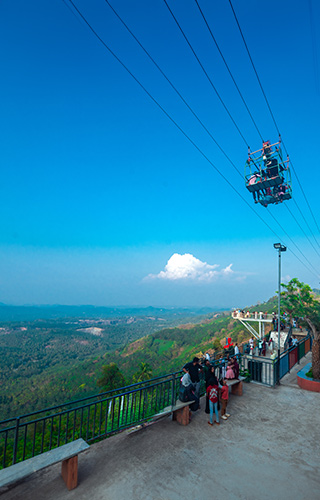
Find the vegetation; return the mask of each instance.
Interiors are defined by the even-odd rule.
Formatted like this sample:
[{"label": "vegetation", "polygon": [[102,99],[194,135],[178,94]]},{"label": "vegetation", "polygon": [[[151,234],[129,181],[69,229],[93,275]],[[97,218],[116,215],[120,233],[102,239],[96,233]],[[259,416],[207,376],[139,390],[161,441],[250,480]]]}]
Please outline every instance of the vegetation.
[{"label": "vegetation", "polygon": [[287,285],[281,284],[284,290],[281,294],[282,298],[283,309],[288,313],[291,323],[294,317],[298,317],[309,326],[313,340],[312,347],[312,367],[314,379],[320,379],[320,304],[319,299],[312,290],[309,285],[299,281],[297,278],[293,278]]},{"label": "vegetation", "polygon": [[102,388],[101,392],[111,391],[120,387],[125,387],[126,381],[124,377],[115,363],[111,363],[108,365],[104,365],[102,368],[102,376],[97,380],[97,385]]}]

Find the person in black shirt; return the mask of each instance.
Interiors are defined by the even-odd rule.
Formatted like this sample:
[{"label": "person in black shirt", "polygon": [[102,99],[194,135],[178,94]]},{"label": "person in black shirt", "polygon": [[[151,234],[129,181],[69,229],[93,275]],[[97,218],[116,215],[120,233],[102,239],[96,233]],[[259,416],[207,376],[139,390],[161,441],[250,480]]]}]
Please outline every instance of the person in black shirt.
[{"label": "person in black shirt", "polygon": [[198,357],[194,357],[192,362],[187,363],[183,368],[184,373],[185,372],[189,372],[191,380],[194,385],[195,390],[195,394],[199,399],[200,391],[200,379],[199,374],[202,369],[201,365],[199,363],[199,359]]}]

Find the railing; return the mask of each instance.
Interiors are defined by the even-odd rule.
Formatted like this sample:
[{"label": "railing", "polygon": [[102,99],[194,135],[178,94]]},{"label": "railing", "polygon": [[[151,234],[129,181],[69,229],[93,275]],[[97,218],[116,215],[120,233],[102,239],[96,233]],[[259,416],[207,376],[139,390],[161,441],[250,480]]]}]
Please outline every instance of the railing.
[{"label": "railing", "polygon": [[300,362],[301,358],[305,356],[311,349],[312,345],[312,338],[309,334],[309,336],[303,339],[295,346],[288,349],[281,354],[280,359],[275,362],[278,364],[278,373],[277,382],[286,375],[291,370],[293,366]]},{"label": "railing", "polygon": [[312,344],[312,339],[310,335],[300,341],[296,346],[286,350],[280,355],[280,358],[271,359],[261,358],[261,356],[253,356],[249,355],[242,358],[242,368],[249,371],[252,380],[259,383],[270,386],[273,386],[279,382],[300,360],[303,357],[310,351]]},{"label": "railing", "polygon": [[245,312],[237,311],[233,311],[232,313],[232,317],[236,319],[249,319],[253,320],[256,319],[257,321],[262,319],[271,321],[276,317],[272,314],[269,314],[261,312],[255,312],[243,311]]},{"label": "railing", "polygon": [[162,377],[158,377],[142,383],[135,384],[115,391],[111,391],[84,399],[10,419],[0,422],[0,468],[4,468],[10,465],[42,453],[81,437],[88,442],[93,442],[125,429],[146,421],[169,405],[174,405],[178,395],[181,372],[177,372]]},{"label": "railing", "polygon": [[[88,442],[98,441],[123,430],[147,421],[162,411],[165,407],[174,405],[177,399],[180,383],[181,372],[176,372],[171,374],[155,378],[147,381],[97,395],[6,420],[0,422],[0,467],[1,469],[82,437]],[[308,337],[299,342],[298,346],[285,352],[275,361],[253,357],[240,357],[241,368],[248,369],[254,381],[271,386],[275,385],[311,348],[311,338]],[[214,360],[215,374],[219,378],[222,374],[226,359]],[[204,394],[204,381],[202,381],[201,393]]]}]

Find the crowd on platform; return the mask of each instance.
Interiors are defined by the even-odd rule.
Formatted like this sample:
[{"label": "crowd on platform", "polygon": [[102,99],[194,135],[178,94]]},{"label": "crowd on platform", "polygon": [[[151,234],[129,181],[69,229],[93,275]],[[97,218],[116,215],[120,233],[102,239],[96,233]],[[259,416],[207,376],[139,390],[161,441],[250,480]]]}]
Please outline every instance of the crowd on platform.
[{"label": "crowd on platform", "polygon": [[226,420],[231,416],[226,411],[229,395],[229,388],[227,384],[227,380],[239,379],[240,368],[238,363],[239,357],[239,350],[236,344],[237,352],[232,356],[228,352],[222,358],[212,363],[210,357],[209,353],[206,353],[204,361],[201,364],[198,357],[194,357],[192,362],[186,363],[183,368],[184,374],[181,380],[179,399],[184,402],[193,401],[190,407],[190,411],[197,411],[200,407],[200,389],[201,379],[204,379],[206,390],[206,403],[205,412],[210,415],[208,425],[214,425],[213,416],[215,413],[215,424],[220,425],[219,411],[221,408],[221,419]]}]

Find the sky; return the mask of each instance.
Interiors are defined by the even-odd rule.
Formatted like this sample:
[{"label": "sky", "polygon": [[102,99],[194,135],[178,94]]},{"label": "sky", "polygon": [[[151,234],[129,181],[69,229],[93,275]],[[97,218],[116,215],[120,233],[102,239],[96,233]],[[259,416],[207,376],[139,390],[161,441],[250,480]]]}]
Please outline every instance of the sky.
[{"label": "sky", "polygon": [[[267,6],[259,0],[231,0],[264,90],[294,168],[292,174],[293,200],[267,208],[254,204],[251,194],[246,190],[243,177],[248,145],[255,151],[263,144],[228,72],[194,0],[106,0],[42,1],[3,0],[0,4],[1,136],[0,301],[7,304],[63,304],[244,307],[270,298],[278,287],[278,256],[273,244],[279,241],[289,248],[282,256],[282,280],[296,277],[318,289],[320,278],[319,190],[320,174],[318,154],[320,103],[319,62],[320,46],[320,4],[314,0],[270,0]],[[278,141],[278,135],[228,2],[197,1],[254,119],[265,140]],[[168,8],[172,11],[202,65],[204,73]],[[171,82],[209,132],[210,136],[167,81]],[[146,49],[163,73],[153,64],[136,40]],[[218,147],[222,148],[241,174],[235,169]],[[304,192],[316,220],[316,224],[306,202]],[[125,29],[120,16],[136,39]]]}]

